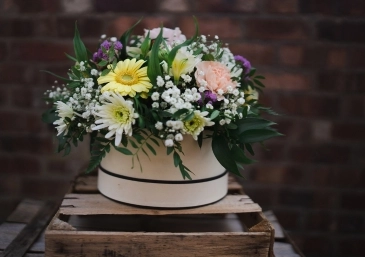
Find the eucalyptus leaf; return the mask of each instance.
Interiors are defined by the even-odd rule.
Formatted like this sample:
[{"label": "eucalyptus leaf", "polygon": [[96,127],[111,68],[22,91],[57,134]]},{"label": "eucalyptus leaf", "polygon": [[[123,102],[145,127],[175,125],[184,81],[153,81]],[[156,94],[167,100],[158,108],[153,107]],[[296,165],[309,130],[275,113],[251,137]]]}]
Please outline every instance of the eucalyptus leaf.
[{"label": "eucalyptus leaf", "polygon": [[146,143],[146,145],[153,154],[156,155],[157,154],[154,148],[148,143]]},{"label": "eucalyptus leaf", "polygon": [[130,150],[126,148],[120,147],[113,145],[114,148],[119,152],[125,155],[133,155],[133,154]]}]

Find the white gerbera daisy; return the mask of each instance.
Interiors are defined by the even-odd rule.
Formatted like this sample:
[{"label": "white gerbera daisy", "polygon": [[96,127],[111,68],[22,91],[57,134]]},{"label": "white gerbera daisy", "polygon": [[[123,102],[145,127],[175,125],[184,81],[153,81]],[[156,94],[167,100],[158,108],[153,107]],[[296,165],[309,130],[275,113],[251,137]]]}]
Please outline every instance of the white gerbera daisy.
[{"label": "white gerbera daisy", "polygon": [[184,124],[183,131],[188,134],[191,134],[196,141],[198,136],[202,131],[203,131],[205,126],[211,126],[215,124],[215,123],[210,120],[210,118],[208,118],[204,117],[208,115],[208,113],[207,111],[201,112],[197,110],[195,110],[194,113],[195,114],[193,119],[189,121],[184,122]]},{"label": "white gerbera daisy", "polygon": [[127,101],[119,94],[111,92],[109,96],[105,94],[104,99],[105,99],[100,107],[98,107],[99,111],[94,114],[98,117],[94,124],[100,124],[93,127],[93,130],[97,130],[105,128],[108,128],[109,132],[105,136],[105,138],[110,138],[115,136],[115,145],[118,146],[121,142],[122,136],[124,132],[127,136],[132,136],[132,125],[135,124],[135,119],[140,116],[135,112],[132,101]]},{"label": "white gerbera daisy", "polygon": [[72,119],[74,115],[74,112],[72,108],[63,102],[59,101],[56,102],[57,109],[56,111],[58,116],[61,118],[57,120],[52,124],[57,125],[56,129],[58,130],[57,136],[65,132],[65,136],[67,134],[68,130],[68,125],[64,118],[67,118]]}]

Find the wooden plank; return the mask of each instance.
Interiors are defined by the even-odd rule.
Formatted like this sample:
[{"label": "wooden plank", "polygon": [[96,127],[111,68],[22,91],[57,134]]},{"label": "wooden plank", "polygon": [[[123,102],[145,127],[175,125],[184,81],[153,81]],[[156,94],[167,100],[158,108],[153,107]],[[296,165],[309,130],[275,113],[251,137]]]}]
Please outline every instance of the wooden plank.
[{"label": "wooden plank", "polygon": [[193,256],[228,257],[246,256],[249,257],[268,257],[268,247],[270,243],[270,234],[265,232],[257,232],[249,233],[245,232],[217,233],[155,233],[134,232],[132,233],[124,232],[89,232],[51,231],[47,230],[46,235],[46,256],[68,257],[85,256],[91,257],[102,256],[146,256],[153,257],[170,256],[189,257]]},{"label": "wooden plank", "polygon": [[283,231],[283,230],[276,217],[272,210],[271,212],[271,210],[263,212],[269,222],[274,226],[275,232],[275,238],[278,239],[284,239],[285,237]]},{"label": "wooden plank", "polygon": [[29,248],[35,241],[37,239],[48,223],[53,215],[57,210],[59,203],[57,202],[47,202],[41,210],[37,214],[21,231],[9,245],[5,249],[1,256],[4,257],[17,257],[25,255]]},{"label": "wooden plank", "polygon": [[8,222],[12,222],[27,223],[31,221],[32,219],[44,205],[44,201],[28,199],[24,199],[19,203],[15,209],[6,220]]},{"label": "wooden plank", "polygon": [[67,194],[63,201],[60,208],[60,214],[69,215],[109,215],[107,214],[116,215],[167,215],[190,214],[219,214],[253,212],[260,212],[262,207],[255,203],[246,195],[228,195],[223,199],[216,203],[202,207],[178,210],[160,209],[153,209],[141,208],[123,204],[113,201],[99,194]]}]

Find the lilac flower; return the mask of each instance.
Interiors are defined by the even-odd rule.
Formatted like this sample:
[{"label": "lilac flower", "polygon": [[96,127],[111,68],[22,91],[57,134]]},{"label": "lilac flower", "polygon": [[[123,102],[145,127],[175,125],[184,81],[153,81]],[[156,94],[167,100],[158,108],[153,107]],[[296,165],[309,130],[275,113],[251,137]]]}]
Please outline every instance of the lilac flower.
[{"label": "lilac flower", "polygon": [[103,48],[107,50],[109,49],[111,45],[110,42],[109,43],[106,39],[100,46],[100,48]]},{"label": "lilac flower", "polygon": [[199,105],[200,104],[204,104],[203,103],[202,99],[204,98],[204,101],[207,103],[212,104],[217,101],[217,95],[211,91],[207,90],[208,91],[203,91],[205,92],[201,94],[204,94],[204,97],[203,97],[198,100]]},{"label": "lilac flower", "polygon": [[235,56],[234,57],[235,61],[238,61],[242,63],[244,70],[245,74],[248,74],[249,73],[251,69],[251,65],[249,61],[245,58],[243,56],[237,55]]},{"label": "lilac flower", "polygon": [[117,50],[121,50],[123,46],[121,42],[119,41],[118,41],[114,43],[114,49]]}]

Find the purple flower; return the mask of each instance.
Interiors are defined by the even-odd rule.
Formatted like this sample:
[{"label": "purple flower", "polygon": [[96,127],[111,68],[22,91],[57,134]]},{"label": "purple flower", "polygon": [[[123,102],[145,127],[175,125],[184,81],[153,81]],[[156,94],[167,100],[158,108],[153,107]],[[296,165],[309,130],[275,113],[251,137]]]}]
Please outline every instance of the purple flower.
[{"label": "purple flower", "polygon": [[237,55],[235,56],[234,57],[235,61],[237,61],[241,62],[244,69],[244,73],[247,74],[249,73],[251,69],[251,65],[249,61],[245,58],[243,56]]},{"label": "purple flower", "polygon": [[121,42],[119,41],[118,41],[114,43],[114,49],[117,50],[121,50],[123,46]]},{"label": "purple flower", "polygon": [[100,46],[101,50],[103,48],[107,50],[109,49],[111,44],[110,45],[110,41],[109,43],[106,39]]},{"label": "purple flower", "polygon": [[204,97],[203,97],[198,100],[198,102],[200,105],[204,103],[203,102],[202,99],[204,98],[204,102],[207,103],[212,104],[217,101],[217,95],[211,91],[207,90],[209,91],[203,91],[205,92],[201,94],[204,94]]}]

